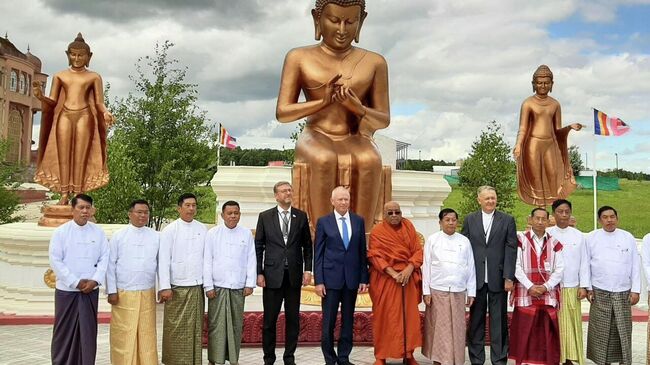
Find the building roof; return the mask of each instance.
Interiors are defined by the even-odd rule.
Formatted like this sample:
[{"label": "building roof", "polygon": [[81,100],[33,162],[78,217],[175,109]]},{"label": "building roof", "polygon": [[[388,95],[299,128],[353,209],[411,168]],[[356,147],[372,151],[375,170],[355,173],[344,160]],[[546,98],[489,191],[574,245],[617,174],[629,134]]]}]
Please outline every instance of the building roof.
[{"label": "building roof", "polygon": [[18,50],[13,43],[8,40],[8,38],[4,37],[0,37],[0,55],[8,55],[20,58],[27,60],[27,56]]},{"label": "building roof", "polygon": [[396,151],[399,151],[407,149],[411,144],[409,143],[404,142],[396,140],[395,139],[396,145]]},{"label": "building roof", "polygon": [[34,55],[29,51],[29,47],[28,46],[28,51],[26,55],[28,61],[34,65],[37,72],[41,72],[42,63],[40,59]]}]

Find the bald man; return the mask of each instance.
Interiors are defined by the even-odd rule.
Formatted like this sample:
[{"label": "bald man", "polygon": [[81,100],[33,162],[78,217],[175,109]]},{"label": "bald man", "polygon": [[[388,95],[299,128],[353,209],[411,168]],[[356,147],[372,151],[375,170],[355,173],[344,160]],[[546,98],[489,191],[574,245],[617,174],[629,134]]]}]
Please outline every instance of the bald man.
[{"label": "bald man", "polygon": [[[322,312],[323,316],[321,346],[326,364],[351,365],[349,361],[349,355],[352,349],[353,323],[353,318],[357,293],[365,293],[368,289],[368,274],[364,219],[349,211],[350,201],[350,194],[346,188],[339,186],[332,191],[331,203],[335,211],[318,219],[316,229],[314,273],[315,291],[322,299]],[[339,305],[341,309],[341,326],[337,352],[334,349],[334,338],[333,334]]]},{"label": "bald man", "polygon": [[418,364],[413,357],[413,351],[423,343],[419,323],[419,314],[418,305],[421,300],[421,278],[420,267],[423,261],[423,250],[414,226],[408,219],[403,218],[400,206],[397,202],[391,201],[384,205],[384,222],[375,225],[370,233],[370,240],[368,252],[368,258],[370,265],[370,280],[371,284],[369,292],[373,303],[373,337],[375,365],[384,365],[387,358],[406,358],[408,364]]}]

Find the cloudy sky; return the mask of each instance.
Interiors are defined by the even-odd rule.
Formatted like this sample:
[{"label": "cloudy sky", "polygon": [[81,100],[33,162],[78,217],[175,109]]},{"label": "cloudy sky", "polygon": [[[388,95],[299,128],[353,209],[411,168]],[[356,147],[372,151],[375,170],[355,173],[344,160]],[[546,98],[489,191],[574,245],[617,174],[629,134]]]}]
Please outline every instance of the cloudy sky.
[{"label": "cloudy sky", "polygon": [[[579,122],[589,126],[585,131],[571,134],[571,143],[578,145],[591,166],[594,147],[592,107],[621,118],[632,127],[632,132],[620,138],[597,138],[597,168],[614,168],[617,153],[620,168],[650,173],[650,20],[650,0],[548,0],[543,2],[522,0],[466,0],[444,1],[422,0],[368,0],[367,15],[359,46],[385,55],[389,66],[391,110],[391,126],[380,133],[411,144],[409,156],[453,161],[466,156],[473,141],[489,121],[496,120],[503,124],[509,144],[514,144],[520,104],[532,92],[530,79],[538,64],[549,64],[556,78],[552,95],[561,102],[564,123]],[[169,40],[175,44],[170,54],[188,68],[188,80],[199,87],[201,108],[207,111],[211,123],[222,122],[243,147],[291,147],[289,136],[296,124],[280,125],[275,119],[275,105],[284,54],[291,48],[315,43],[310,12],[312,0],[91,0],[4,0],[0,2],[0,25],[17,47],[25,52],[27,47],[44,62],[43,72],[51,74],[68,66],[63,50],[80,30],[94,52],[91,65],[111,86],[112,96],[126,96],[134,87],[128,76],[134,74],[137,57],[153,54],[155,43]]]}]

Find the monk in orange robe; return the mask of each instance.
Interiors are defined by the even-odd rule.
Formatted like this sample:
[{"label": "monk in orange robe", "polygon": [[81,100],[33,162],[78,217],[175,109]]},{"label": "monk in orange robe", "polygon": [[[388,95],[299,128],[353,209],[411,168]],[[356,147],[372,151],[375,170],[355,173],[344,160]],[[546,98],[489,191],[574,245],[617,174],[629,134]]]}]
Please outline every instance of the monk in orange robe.
[{"label": "monk in orange robe", "polygon": [[408,364],[418,364],[413,355],[413,351],[423,343],[420,326],[420,316],[418,306],[422,297],[420,267],[423,261],[423,250],[413,224],[402,216],[399,204],[391,201],[384,205],[384,221],[374,226],[370,234],[368,257],[370,264],[370,287],[369,292],[373,305],[373,336],[375,365],[385,364],[387,358],[406,358]]}]

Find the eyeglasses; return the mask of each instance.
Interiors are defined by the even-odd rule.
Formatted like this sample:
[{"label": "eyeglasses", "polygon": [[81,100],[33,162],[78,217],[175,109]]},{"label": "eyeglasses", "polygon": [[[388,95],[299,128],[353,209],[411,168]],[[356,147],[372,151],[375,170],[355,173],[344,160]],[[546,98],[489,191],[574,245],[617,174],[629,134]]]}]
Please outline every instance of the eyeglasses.
[{"label": "eyeglasses", "polygon": [[396,211],[387,211],[387,215],[391,216],[396,215],[400,215],[401,213],[402,212],[398,210]]}]

